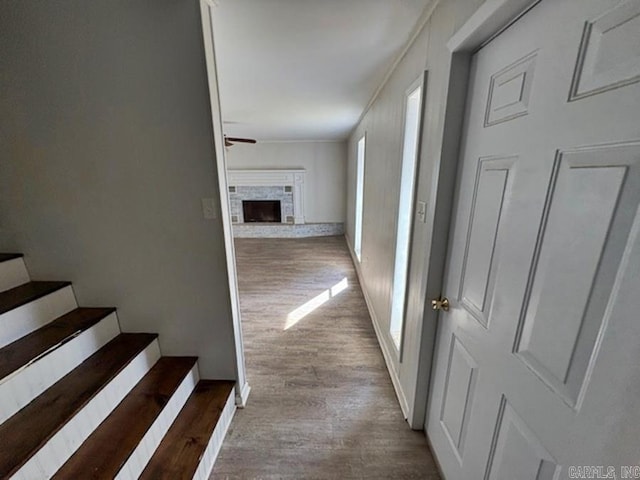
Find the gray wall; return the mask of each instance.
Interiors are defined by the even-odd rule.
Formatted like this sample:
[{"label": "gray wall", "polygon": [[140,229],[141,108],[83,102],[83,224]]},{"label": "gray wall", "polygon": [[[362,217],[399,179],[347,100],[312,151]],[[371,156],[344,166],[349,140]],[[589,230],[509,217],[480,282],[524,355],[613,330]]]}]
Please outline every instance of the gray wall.
[{"label": "gray wall", "polygon": [[218,196],[211,119],[199,9],[197,0],[5,0],[0,7],[0,250],[22,251],[34,279],[71,279],[81,306],[117,306],[122,330],[158,332],[164,355],[190,354],[199,356],[202,377],[234,379],[235,359],[230,301],[221,220],[203,220],[200,198]]},{"label": "gray wall", "polygon": [[291,169],[302,168],[306,170],[304,191],[305,195],[304,201],[305,219],[306,223],[345,223],[346,203],[346,176],[347,158],[346,141],[338,142],[287,142],[259,143],[252,145],[237,144],[227,150],[226,158],[228,169]]},{"label": "gray wall", "polygon": [[[366,151],[361,273],[365,290],[372,306],[374,319],[383,335],[382,342],[388,352],[395,352],[389,331],[393,278],[396,227],[400,180],[405,92],[426,68],[429,74],[426,96],[426,111],[422,120],[423,130],[417,189],[418,200],[430,202],[434,160],[440,156],[451,56],[445,44],[451,36],[483,2],[483,0],[446,0],[439,3],[429,20],[349,139],[348,148],[348,182],[346,234],[352,245],[354,236],[355,171],[357,142],[366,131]],[[432,232],[430,223],[414,222],[413,244],[409,277],[408,302],[403,363],[392,353],[392,375],[397,375],[410,415],[413,408],[424,409],[425,392],[417,392],[419,360],[432,357],[430,351],[420,351],[420,342],[423,334],[434,335],[435,324],[424,325],[429,331],[424,333],[422,320],[425,302],[426,257]],[[422,405],[413,405],[417,396]]]}]

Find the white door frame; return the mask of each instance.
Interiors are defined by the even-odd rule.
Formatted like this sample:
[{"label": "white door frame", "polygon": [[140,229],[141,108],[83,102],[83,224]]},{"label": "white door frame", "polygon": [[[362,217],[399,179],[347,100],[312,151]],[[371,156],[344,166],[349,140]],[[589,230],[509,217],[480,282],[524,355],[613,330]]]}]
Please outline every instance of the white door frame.
[{"label": "white door frame", "polygon": [[[404,155],[406,128],[407,105],[410,94],[421,87],[421,96],[418,108],[418,127],[416,137],[415,155],[413,159],[414,164],[413,183],[410,194],[410,206],[412,215],[409,217],[407,255],[407,264],[404,279],[406,283],[404,295],[402,299],[402,317],[406,316],[409,309],[409,293],[412,256],[415,246],[414,240],[415,224],[418,220],[416,216],[418,209],[418,186],[420,175],[420,161],[423,149],[423,139],[426,128],[424,119],[427,106],[426,102],[429,76],[429,71],[425,69],[405,91],[403,99],[402,138],[400,149],[401,167],[400,191],[398,196],[399,206],[402,193],[402,174],[405,160]],[[394,280],[392,290],[392,297],[389,312],[389,328],[393,320],[393,313],[395,282],[395,262],[398,251],[397,235],[400,218],[400,212],[398,211],[395,226],[394,257]],[[400,331],[400,342],[397,346],[392,340],[391,345],[395,348],[397,361],[402,364],[404,356],[405,333],[407,321],[403,318]]]},{"label": "white door frame", "polygon": [[216,6],[214,0],[200,0],[204,44],[212,119],[213,132],[217,172],[224,238],[228,279],[230,294],[236,361],[235,369],[236,373],[236,405],[240,407],[245,406],[250,389],[246,376],[246,372],[241,324],[235,255],[228,194],[227,173],[220,104],[216,61],[215,54],[212,21],[213,10]]},{"label": "white door frame", "polygon": [[450,231],[455,195],[459,187],[457,176],[461,138],[466,110],[466,99],[472,55],[542,0],[488,0],[456,31],[447,44],[451,56],[441,153],[434,165],[430,198],[427,204],[427,218],[432,220],[432,236],[426,257],[426,290],[417,381],[413,413],[408,420],[413,429],[423,429],[430,400],[432,369],[437,330],[438,312],[431,310],[431,300],[441,296],[445,278],[451,238]]}]

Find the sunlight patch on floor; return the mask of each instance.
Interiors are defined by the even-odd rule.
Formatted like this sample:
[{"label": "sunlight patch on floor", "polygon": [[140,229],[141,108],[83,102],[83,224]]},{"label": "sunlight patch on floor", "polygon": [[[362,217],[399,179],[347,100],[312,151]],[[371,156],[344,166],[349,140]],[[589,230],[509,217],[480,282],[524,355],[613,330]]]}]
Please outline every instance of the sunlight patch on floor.
[{"label": "sunlight patch on floor", "polygon": [[298,322],[321,306],[332,298],[338,295],[348,288],[348,281],[346,277],[330,288],[326,290],[288,314],[284,329],[285,331],[297,324]]}]

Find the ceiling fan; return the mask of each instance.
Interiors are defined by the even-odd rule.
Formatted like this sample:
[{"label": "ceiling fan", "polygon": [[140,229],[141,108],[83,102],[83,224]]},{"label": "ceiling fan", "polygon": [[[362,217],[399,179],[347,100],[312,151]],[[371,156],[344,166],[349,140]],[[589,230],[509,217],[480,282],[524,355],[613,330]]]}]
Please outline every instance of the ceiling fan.
[{"label": "ceiling fan", "polygon": [[256,144],[257,142],[255,139],[238,137],[230,137],[226,135],[224,135],[224,141],[225,147],[230,147],[234,145],[236,143],[241,143]]}]

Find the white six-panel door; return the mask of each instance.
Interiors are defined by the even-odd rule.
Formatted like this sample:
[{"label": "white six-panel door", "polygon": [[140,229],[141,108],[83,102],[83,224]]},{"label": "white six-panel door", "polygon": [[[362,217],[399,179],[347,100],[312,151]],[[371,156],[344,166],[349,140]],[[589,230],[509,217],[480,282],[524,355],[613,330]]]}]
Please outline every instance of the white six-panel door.
[{"label": "white six-panel door", "polygon": [[444,293],[450,300],[451,310],[440,314],[435,363],[426,429],[447,480],[548,480],[568,477],[571,466],[612,466],[620,478],[620,467],[640,463],[640,126],[640,0],[545,0],[474,55],[462,143],[460,177],[453,221],[452,239]]}]

